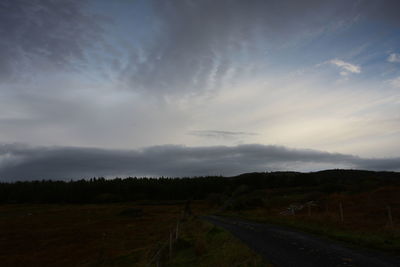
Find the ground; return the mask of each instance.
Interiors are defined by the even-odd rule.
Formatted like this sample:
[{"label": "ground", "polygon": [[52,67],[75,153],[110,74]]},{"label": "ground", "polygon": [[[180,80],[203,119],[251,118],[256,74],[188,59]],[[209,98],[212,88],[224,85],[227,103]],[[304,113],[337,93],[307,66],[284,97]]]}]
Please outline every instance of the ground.
[{"label": "ground", "polygon": [[[134,261],[137,265],[145,264],[156,244],[167,237],[170,228],[176,221],[182,210],[182,205],[144,205],[124,203],[125,204],[83,205],[47,205],[43,204],[31,205],[6,205],[0,206],[0,227],[1,231],[0,244],[0,261],[2,266],[110,266],[130,266]],[[134,208],[143,212],[138,214],[134,213],[123,212]]]},{"label": "ground", "polygon": [[21,204],[5,205],[0,205],[0,261],[2,267],[29,266],[51,267],[58,266],[148,266],[158,249],[168,244],[171,230],[176,229],[178,218],[180,221],[178,241],[174,242],[172,258],[169,257],[168,249],[163,251],[162,263],[171,266],[229,266],[236,262],[242,263],[237,266],[264,266],[260,257],[226,231],[217,228],[199,219],[196,215],[204,212],[208,207],[202,203],[194,201],[192,205],[194,216],[188,216],[182,220],[182,212],[185,206],[185,202],[166,202],[76,205]]}]

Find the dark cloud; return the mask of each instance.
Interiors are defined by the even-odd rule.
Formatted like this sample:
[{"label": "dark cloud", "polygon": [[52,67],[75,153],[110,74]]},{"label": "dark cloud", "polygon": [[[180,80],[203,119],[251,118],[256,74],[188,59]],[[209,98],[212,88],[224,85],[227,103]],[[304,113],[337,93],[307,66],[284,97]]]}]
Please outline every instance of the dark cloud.
[{"label": "dark cloud", "polygon": [[193,135],[194,136],[210,138],[225,139],[239,138],[257,135],[256,133],[246,132],[236,132],[230,131],[210,130],[198,130],[196,131],[192,131],[188,132],[189,135]]},{"label": "dark cloud", "polygon": [[2,0],[0,3],[0,33],[1,37],[0,44],[0,82],[11,78],[18,75],[19,80],[26,69],[30,67],[38,68],[39,66],[50,69],[55,68],[69,69],[72,60],[81,61],[85,59],[85,48],[92,47],[100,38],[102,30],[98,23],[105,19],[85,12],[85,8],[87,4],[87,0]]},{"label": "dark cloud", "polygon": [[134,175],[165,176],[228,175],[232,175],[246,172],[285,169],[289,166],[299,166],[300,171],[317,166],[346,167],[380,170],[400,170],[400,158],[384,159],[365,159],[350,155],[329,153],[312,150],[297,150],[276,146],[252,145],[201,147],[169,146],[158,146],[146,148],[142,150],[110,150],[91,148],[65,147],[32,147],[16,144],[0,145],[0,180],[5,181],[41,179],[59,179],[82,178],[97,176],[106,176],[110,177]]}]

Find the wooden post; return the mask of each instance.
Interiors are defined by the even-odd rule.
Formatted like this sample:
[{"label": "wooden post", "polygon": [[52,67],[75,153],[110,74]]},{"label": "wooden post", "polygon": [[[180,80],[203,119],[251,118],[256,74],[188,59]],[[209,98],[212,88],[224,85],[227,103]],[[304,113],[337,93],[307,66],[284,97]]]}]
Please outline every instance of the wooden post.
[{"label": "wooden post", "polygon": [[293,206],[289,207],[291,208],[291,213],[294,217],[295,215],[295,210]]},{"label": "wooden post", "polygon": [[389,223],[389,225],[392,229],[393,227],[393,221],[391,207],[389,206],[387,206],[388,217]]},{"label": "wooden post", "polygon": [[308,203],[307,208],[308,206],[308,215],[310,218],[311,214],[311,204]]},{"label": "wooden post", "polygon": [[344,221],[343,212],[343,206],[341,201],[339,204],[340,214],[340,219],[342,223]]},{"label": "wooden post", "polygon": [[157,256],[156,265],[158,267],[160,267],[160,256]]},{"label": "wooden post", "polygon": [[104,260],[105,248],[105,240],[106,234],[104,231],[102,234],[100,252],[99,250],[99,255],[100,261],[103,261]]},{"label": "wooden post", "polygon": [[171,260],[172,256],[172,239],[173,233],[171,229],[170,233],[169,244],[169,257]]},{"label": "wooden post", "polygon": [[178,240],[179,230],[179,221],[178,219],[176,229],[176,233],[175,240]]}]

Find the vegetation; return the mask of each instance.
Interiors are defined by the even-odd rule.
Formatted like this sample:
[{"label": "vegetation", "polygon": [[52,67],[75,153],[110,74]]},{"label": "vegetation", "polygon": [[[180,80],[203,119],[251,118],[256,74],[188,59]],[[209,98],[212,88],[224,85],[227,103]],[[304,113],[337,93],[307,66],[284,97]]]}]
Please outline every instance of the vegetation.
[{"label": "vegetation", "polygon": [[[400,252],[400,186],[383,186],[362,192],[347,191],[343,192],[327,193],[320,192],[314,187],[307,188],[303,187],[262,190],[242,193],[229,200],[230,205],[226,205],[219,213],[223,215],[241,217],[256,221],[283,225],[331,238],[354,244],[397,253]],[[253,200],[260,196],[258,203]]]},{"label": "vegetation", "polygon": [[[239,216],[259,221],[285,225],[321,235],[361,245],[399,253],[400,249],[400,174],[392,172],[376,172],[347,170],[331,170],[312,173],[281,172],[244,174],[234,177],[161,178],[157,179],[143,178],[111,179],[97,178],[75,181],[43,181],[0,183],[0,225],[2,232],[0,239],[0,262],[5,266],[130,266],[146,266],[154,256],[155,252],[168,240],[171,229],[181,217],[184,210],[199,214],[215,213],[232,216]],[[263,266],[262,261],[228,233],[198,219],[190,219],[180,225],[180,235],[174,247],[171,259],[164,255],[164,264],[171,266],[229,266],[237,262],[242,266]],[[192,199],[190,207],[188,199]]]},{"label": "vegetation", "polygon": [[[0,206],[0,258],[1,266],[50,266],[146,266],[157,244],[167,238],[171,225],[175,224],[182,211],[183,205],[140,205],[133,203],[121,203],[123,204],[85,205],[11,204]],[[201,203],[193,203],[192,207],[197,213],[204,208]]]},{"label": "vegetation", "polygon": [[[168,243],[168,239],[170,230],[181,216],[185,204],[150,205],[124,204],[82,205],[25,205],[17,204],[0,206],[0,226],[2,230],[0,241],[0,266],[148,266],[158,249]],[[261,258],[227,232],[195,217],[191,216],[182,221],[179,227],[179,237],[173,246],[172,260],[168,255],[168,249],[164,251],[163,266],[265,266]],[[192,202],[191,207],[194,213],[202,213],[209,209],[202,202]]]},{"label": "vegetation", "polygon": [[347,170],[333,170],[311,173],[282,172],[262,173],[252,173],[231,177],[160,178],[128,178],[124,179],[118,178],[113,179],[95,178],[87,180],[69,181],[51,181],[47,180],[9,183],[0,183],[0,203],[110,203],[143,200],[180,200],[213,198],[217,200],[231,195],[239,190],[272,189],[301,187],[308,188],[313,187],[319,192],[328,193],[348,191],[353,192],[360,192],[383,186],[400,184],[400,173]]},{"label": "vegetation", "polygon": [[222,267],[235,266],[267,266],[260,256],[256,254],[226,231],[211,224],[196,218],[192,218],[182,224],[182,233],[173,248],[172,259],[166,262],[166,266],[183,267],[188,266],[199,267],[218,266]]}]

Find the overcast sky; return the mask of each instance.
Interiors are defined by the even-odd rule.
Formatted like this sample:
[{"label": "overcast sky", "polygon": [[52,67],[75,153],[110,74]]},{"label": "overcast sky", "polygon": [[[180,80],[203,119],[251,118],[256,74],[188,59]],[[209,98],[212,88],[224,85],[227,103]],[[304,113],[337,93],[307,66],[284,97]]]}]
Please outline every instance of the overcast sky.
[{"label": "overcast sky", "polygon": [[0,180],[67,179],[100,176],[156,176],[233,175],[248,171],[287,170],[309,171],[330,168],[358,168],[380,170],[400,170],[400,8],[400,3],[395,0],[324,1],[320,0],[253,0],[202,0],[114,0],[1,0],[0,9]]}]

